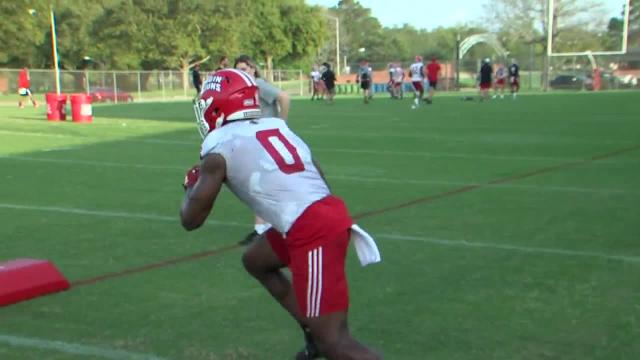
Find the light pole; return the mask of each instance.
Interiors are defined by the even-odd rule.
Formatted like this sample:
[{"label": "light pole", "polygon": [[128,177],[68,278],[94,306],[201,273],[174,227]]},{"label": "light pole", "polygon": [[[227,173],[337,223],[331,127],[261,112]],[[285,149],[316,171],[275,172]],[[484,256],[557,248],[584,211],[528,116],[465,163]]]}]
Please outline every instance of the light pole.
[{"label": "light pole", "polygon": [[56,93],[60,96],[60,81],[59,64],[58,60],[57,41],[55,22],[55,16],[53,11],[53,7],[50,7],[50,22],[51,26],[52,46],[53,57],[55,73],[56,89]]},{"label": "light pole", "polygon": [[456,90],[460,90],[460,46],[461,38],[460,34],[457,34],[456,38],[456,42],[455,63],[455,86]]},{"label": "light pole", "polygon": [[[55,17],[52,5],[50,8],[50,21],[52,44],[52,54],[54,66],[55,79],[56,87],[56,93],[60,96],[60,78],[58,58],[57,43],[56,29],[55,22]],[[38,13],[34,8],[28,10],[29,14],[34,16]]]},{"label": "light pole", "polygon": [[330,19],[335,20],[336,24],[336,73],[339,77],[341,72],[340,67],[340,56],[339,49],[340,45],[339,38],[339,19],[340,18],[329,15],[325,15]]}]

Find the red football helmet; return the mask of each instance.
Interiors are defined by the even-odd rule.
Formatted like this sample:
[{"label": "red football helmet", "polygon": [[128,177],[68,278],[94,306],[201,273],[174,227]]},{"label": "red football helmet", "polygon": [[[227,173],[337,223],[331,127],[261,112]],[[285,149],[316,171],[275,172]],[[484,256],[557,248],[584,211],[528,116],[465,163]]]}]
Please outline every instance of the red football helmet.
[{"label": "red football helmet", "polygon": [[202,89],[194,104],[194,108],[199,130],[203,138],[212,131],[232,121],[253,118],[259,118],[261,114],[258,92],[258,88],[254,79],[244,72],[234,69],[224,69],[209,75],[203,84]]}]

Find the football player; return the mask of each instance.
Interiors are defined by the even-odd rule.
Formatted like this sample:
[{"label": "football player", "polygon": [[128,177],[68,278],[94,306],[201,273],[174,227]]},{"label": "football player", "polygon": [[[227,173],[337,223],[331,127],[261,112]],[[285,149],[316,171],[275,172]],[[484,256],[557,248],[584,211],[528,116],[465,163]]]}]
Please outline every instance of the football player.
[{"label": "football player", "polygon": [[480,96],[480,101],[489,100],[489,92],[492,86],[492,78],[493,70],[491,64],[491,59],[487,58],[483,60],[479,73],[479,78],[480,82],[479,83],[480,92],[481,98]]},{"label": "football player", "polygon": [[[239,70],[227,69],[211,74],[203,85],[203,90],[194,107],[200,132],[204,139],[200,152],[201,163],[188,171],[184,181],[185,194],[180,213],[182,226],[189,231],[201,226],[210,213],[223,183],[258,215],[274,226],[260,236],[247,249],[241,258],[245,267],[298,322],[304,331],[307,343],[303,351],[297,354],[296,359],[315,359],[323,356],[329,359],[381,359],[379,355],[354,339],[350,334],[347,323],[347,313],[349,305],[345,261],[349,240],[356,234],[366,234],[355,225],[342,199],[332,195],[322,172],[306,143],[290,130],[283,119],[263,116],[259,102],[258,87],[254,78]],[[281,271],[285,266],[291,270],[292,282]]]},{"label": "football player", "polygon": [[417,55],[415,58],[415,62],[410,66],[409,73],[415,93],[414,100],[414,105],[412,105],[412,109],[419,107],[421,100],[422,102],[424,91],[424,81],[425,81],[423,60],[421,56]]},{"label": "football player", "polygon": [[500,98],[502,99],[504,98],[505,80],[507,76],[506,71],[506,70],[503,64],[499,64],[496,70],[495,74],[495,78],[496,78],[494,91],[495,91],[493,98],[497,98],[497,97],[500,92]]},{"label": "football player", "polygon": [[367,104],[372,97],[370,88],[371,86],[372,74],[372,70],[367,60],[362,60],[360,64],[356,78],[356,83],[359,83],[361,88],[363,92],[364,99],[364,103]]},{"label": "football player", "polygon": [[510,83],[512,98],[515,99],[520,88],[519,79],[519,66],[517,63],[515,58],[513,58],[512,63],[509,67],[509,71]]},{"label": "football player", "polygon": [[438,62],[436,57],[432,57],[431,62],[427,66],[427,79],[429,83],[429,89],[428,94],[427,103],[431,104],[433,100],[433,96],[438,83],[438,80],[440,76],[441,70],[441,66]]}]

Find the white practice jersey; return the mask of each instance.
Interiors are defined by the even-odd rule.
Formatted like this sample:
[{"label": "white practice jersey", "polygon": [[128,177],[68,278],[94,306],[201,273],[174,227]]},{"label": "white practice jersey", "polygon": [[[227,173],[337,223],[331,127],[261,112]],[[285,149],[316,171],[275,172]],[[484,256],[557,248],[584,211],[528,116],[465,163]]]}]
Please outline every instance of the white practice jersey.
[{"label": "white practice jersey", "polygon": [[329,195],[330,191],[313,163],[310,149],[299,137],[290,130],[284,120],[276,118],[263,118],[259,119],[232,122],[209,133],[202,144],[201,157],[214,153],[222,155],[226,162],[226,183],[232,192],[245,203],[259,216],[272,225],[275,229],[284,234],[309,205]]},{"label": "white practice jersey", "polygon": [[424,81],[424,72],[423,67],[424,69],[424,64],[421,62],[416,62],[411,65],[410,68],[411,81],[414,82]]},{"label": "white practice jersey", "polygon": [[313,81],[319,81],[321,78],[321,73],[319,71],[315,70],[311,72],[310,75]]},{"label": "white practice jersey", "polygon": [[394,70],[393,77],[393,81],[396,82],[402,82],[404,77],[404,70],[400,67],[396,67]]}]

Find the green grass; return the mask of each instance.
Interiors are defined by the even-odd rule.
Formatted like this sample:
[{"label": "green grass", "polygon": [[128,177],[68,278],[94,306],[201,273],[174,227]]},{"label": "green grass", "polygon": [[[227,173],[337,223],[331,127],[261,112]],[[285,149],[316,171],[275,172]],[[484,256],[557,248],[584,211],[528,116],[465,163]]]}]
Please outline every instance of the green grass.
[{"label": "green grass", "polygon": [[[350,325],[354,334],[392,359],[639,359],[640,351],[640,148],[590,163],[591,157],[640,145],[640,93],[614,93],[523,96],[516,101],[462,102],[455,96],[436,98],[435,104],[411,111],[408,103],[376,98],[368,107],[355,99],[340,99],[334,104],[294,100],[289,123],[311,146],[337,194],[345,198],[353,214],[380,209],[424,197],[564,163],[579,164],[414,205],[358,220],[378,240],[384,262],[361,269],[351,249],[348,265],[351,295]],[[0,261],[23,257],[51,259],[70,280],[78,280],[233,244],[249,230],[253,214],[226,190],[214,209],[212,220],[248,224],[244,226],[212,223],[194,233],[183,232],[176,214],[183,194],[180,186],[185,170],[198,160],[199,140],[188,102],[96,106],[94,124],[44,122],[44,109],[0,107]],[[53,341],[159,356],[168,359],[290,359],[303,343],[297,327],[258,284],[246,275],[240,263],[241,249],[214,256],[100,282],[0,309],[0,359],[104,359],[112,355],[72,354],[70,344],[60,351],[38,348]],[[17,346],[7,336],[42,340],[29,346]]]}]

